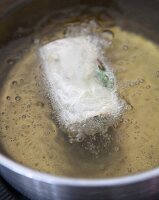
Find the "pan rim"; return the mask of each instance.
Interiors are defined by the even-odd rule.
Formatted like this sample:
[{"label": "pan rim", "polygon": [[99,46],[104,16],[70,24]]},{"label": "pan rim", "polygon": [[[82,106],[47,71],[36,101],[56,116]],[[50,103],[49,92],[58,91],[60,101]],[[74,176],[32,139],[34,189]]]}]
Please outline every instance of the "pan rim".
[{"label": "pan rim", "polygon": [[159,168],[157,167],[153,169],[143,172],[127,176],[116,177],[112,178],[94,179],[78,178],[74,178],[49,174],[44,172],[40,172],[36,170],[18,163],[17,162],[10,159],[0,153],[0,173],[1,171],[1,166],[2,166],[18,174],[28,178],[34,179],[34,180],[50,184],[63,185],[67,186],[80,187],[105,187],[120,186],[132,184],[147,181],[156,177],[159,176]]}]

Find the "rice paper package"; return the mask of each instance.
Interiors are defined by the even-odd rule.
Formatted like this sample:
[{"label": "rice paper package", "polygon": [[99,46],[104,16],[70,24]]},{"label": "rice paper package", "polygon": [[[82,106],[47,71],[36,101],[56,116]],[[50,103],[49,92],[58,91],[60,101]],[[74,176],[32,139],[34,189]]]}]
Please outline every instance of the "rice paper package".
[{"label": "rice paper package", "polygon": [[123,100],[119,98],[117,91],[116,80],[110,67],[108,66],[107,61],[104,56],[103,49],[104,41],[97,36],[88,35],[84,36],[70,37],[54,41],[45,45],[39,49],[39,53],[42,64],[42,71],[44,79],[44,84],[48,94],[53,110],[53,114],[61,129],[64,132],[69,136],[71,140],[82,141],[87,135],[106,134],[109,127],[116,123],[116,122],[120,116],[124,106]]}]

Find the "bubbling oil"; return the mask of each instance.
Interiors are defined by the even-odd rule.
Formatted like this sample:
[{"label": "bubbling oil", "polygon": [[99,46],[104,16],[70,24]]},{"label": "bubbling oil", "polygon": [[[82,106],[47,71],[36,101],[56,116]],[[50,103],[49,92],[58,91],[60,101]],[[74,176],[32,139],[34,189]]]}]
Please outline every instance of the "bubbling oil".
[{"label": "bubbling oil", "polygon": [[[92,178],[100,178],[121,176],[135,173],[151,169],[159,165],[159,144],[158,146],[159,137],[158,133],[159,125],[158,121],[159,115],[159,109],[158,105],[159,99],[159,68],[159,47],[155,44],[142,36],[131,32],[125,31],[119,27],[117,14],[113,17],[107,16],[104,12],[96,13],[96,17],[92,17],[91,11],[86,14],[82,11],[75,14],[78,16],[71,15],[66,20],[65,13],[60,12],[60,18],[55,20],[53,15],[47,18],[37,25],[33,34],[29,36],[20,38],[18,40],[12,41],[5,48],[1,49],[1,65],[8,69],[4,82],[3,87],[0,92],[0,143],[3,152],[14,160],[27,166],[48,173],[65,176]],[[83,145],[87,147],[94,142],[93,151],[101,151],[98,155],[92,154],[77,143],[73,144],[69,144],[67,136],[59,131],[52,118],[52,109],[46,97],[43,93],[40,81],[40,75],[41,67],[36,52],[40,46],[53,40],[65,37],[67,27],[81,23],[94,19],[99,24],[97,32],[102,33],[106,29],[106,36],[112,43],[105,53],[117,79],[119,94],[127,101],[128,109],[123,115],[119,123],[109,129],[109,135],[110,145],[104,148],[103,141],[100,137],[86,141]]]}]

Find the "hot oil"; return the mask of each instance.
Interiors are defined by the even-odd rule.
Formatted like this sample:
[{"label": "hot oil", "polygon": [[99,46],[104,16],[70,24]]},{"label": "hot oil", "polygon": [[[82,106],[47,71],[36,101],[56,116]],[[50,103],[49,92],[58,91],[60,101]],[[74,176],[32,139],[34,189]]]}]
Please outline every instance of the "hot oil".
[{"label": "hot oil", "polygon": [[[159,126],[158,122],[159,112],[158,104],[159,98],[159,75],[158,71],[159,59],[159,50],[158,46],[142,36],[134,33],[123,30],[118,26],[118,18],[113,18],[100,12],[95,19],[91,17],[91,14],[84,15],[83,11],[77,13],[78,16],[68,19],[64,19],[61,14],[58,22],[51,16],[42,21],[42,26],[37,25],[34,34],[10,43],[7,47],[1,50],[1,54],[4,59],[3,66],[9,68],[0,96],[0,108],[1,112],[0,119],[0,143],[4,152],[13,159],[25,165],[35,169],[53,174],[76,177],[100,178],[109,177],[121,176],[146,170],[159,166],[159,160],[158,155],[159,151],[158,142],[159,138],[158,133]],[[56,39],[63,38],[65,34],[66,28],[69,24],[79,23],[79,19],[85,21],[94,19],[101,26],[97,32],[103,31],[105,28],[115,35],[112,45],[106,50],[106,56],[116,75],[118,84],[118,90],[120,94],[126,101],[128,105],[128,109],[121,118],[120,123],[110,129],[109,132],[111,136],[111,145],[104,149],[97,155],[89,152],[79,144],[69,144],[67,136],[59,131],[52,119],[52,110],[46,97],[43,93],[40,76],[41,68],[37,54],[37,49],[42,45]],[[6,53],[9,49],[10,54]],[[100,144],[96,145],[100,148]]]}]

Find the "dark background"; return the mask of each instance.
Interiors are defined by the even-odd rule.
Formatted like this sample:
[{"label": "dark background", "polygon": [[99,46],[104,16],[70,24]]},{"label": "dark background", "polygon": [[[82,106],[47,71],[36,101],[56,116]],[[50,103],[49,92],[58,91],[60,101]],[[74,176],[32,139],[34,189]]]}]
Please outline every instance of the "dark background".
[{"label": "dark background", "polygon": [[19,193],[14,189],[0,176],[0,200],[30,200],[28,199]]}]

